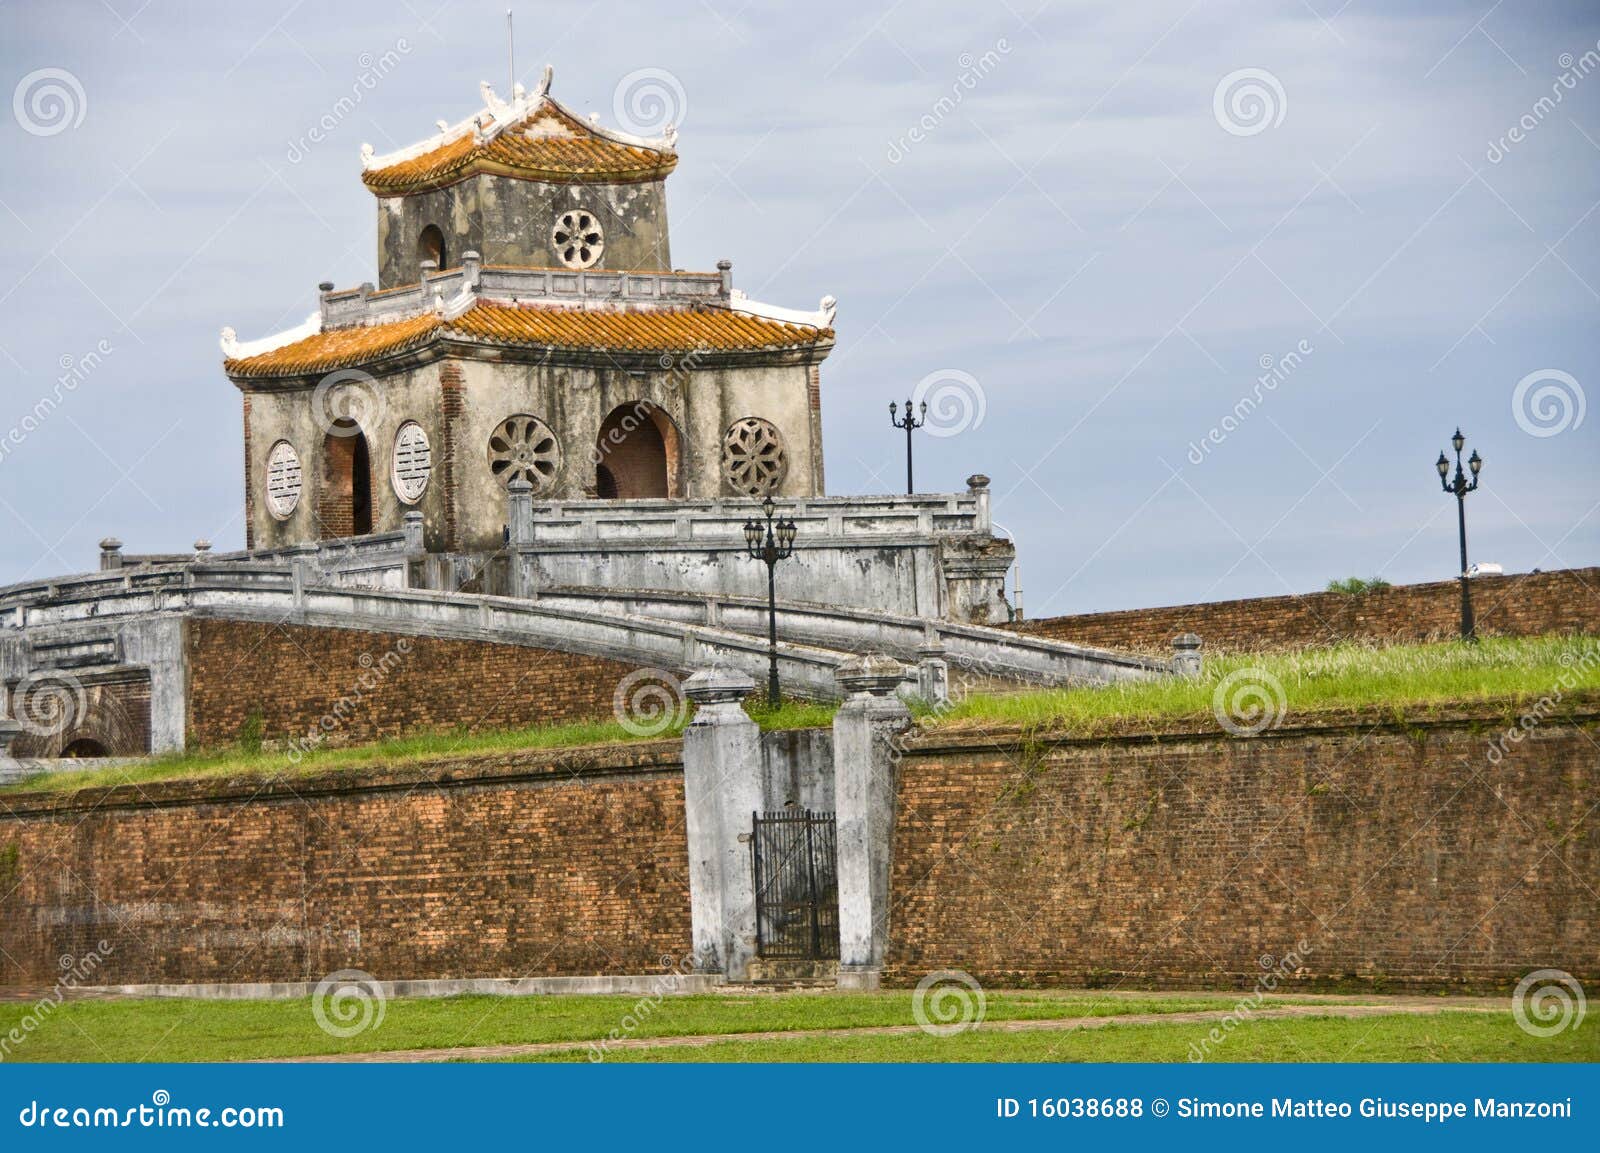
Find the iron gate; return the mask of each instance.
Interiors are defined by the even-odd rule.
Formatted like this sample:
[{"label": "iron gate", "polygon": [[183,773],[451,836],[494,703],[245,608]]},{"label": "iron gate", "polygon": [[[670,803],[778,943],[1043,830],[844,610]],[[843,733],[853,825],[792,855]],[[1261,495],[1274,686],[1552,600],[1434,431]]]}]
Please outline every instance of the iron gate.
[{"label": "iron gate", "polygon": [[757,952],[760,957],[817,960],[839,958],[838,895],[836,861],[836,827],[834,814],[806,811],[753,813],[752,861],[757,913]]}]

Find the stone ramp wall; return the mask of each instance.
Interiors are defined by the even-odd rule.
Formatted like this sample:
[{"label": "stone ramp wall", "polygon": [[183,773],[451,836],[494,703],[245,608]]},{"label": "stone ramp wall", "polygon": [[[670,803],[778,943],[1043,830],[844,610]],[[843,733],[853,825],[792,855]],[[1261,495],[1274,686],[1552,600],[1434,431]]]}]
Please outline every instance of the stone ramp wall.
[{"label": "stone ramp wall", "polygon": [[989,735],[963,742],[918,737],[899,768],[886,983],[911,984],[937,970],[963,970],[990,987],[1057,985],[1077,987],[1252,986],[1295,952],[1293,982],[1373,988],[1509,986],[1533,969],[1556,968],[1600,980],[1600,808],[1600,701],[1591,700],[1572,716],[1553,718],[1491,760],[1490,742],[1517,718],[1486,712],[1396,725],[1382,718],[1351,717],[1248,739],[1184,730],[1038,743]]},{"label": "stone ramp wall", "polygon": [[355,744],[417,732],[461,729],[489,730],[612,718],[616,687],[635,667],[615,660],[520,645],[292,624],[196,618],[187,622],[189,747],[211,747],[236,743],[252,717],[259,717],[262,736],[269,744],[291,747]]},{"label": "stone ramp wall", "polygon": [[362,969],[381,980],[662,973],[664,958],[682,958],[691,946],[681,751],[678,741],[637,745],[484,757],[412,768],[292,777],[161,783],[76,794],[10,795],[0,813],[0,985],[50,986],[62,973],[60,958],[97,958],[89,984],[314,981],[342,968]]},{"label": "stone ramp wall", "polygon": [[[1356,595],[1327,592],[1044,618],[1014,626],[1023,632],[1064,641],[1119,650],[1170,653],[1172,637],[1187,631],[1201,635],[1207,651],[1252,651],[1326,645],[1347,639],[1390,643],[1449,639],[1459,634],[1460,584],[1454,580],[1394,587]],[[1477,629],[1481,635],[1529,636],[1565,632],[1600,633],[1600,567],[1473,579],[1472,591]]]}]

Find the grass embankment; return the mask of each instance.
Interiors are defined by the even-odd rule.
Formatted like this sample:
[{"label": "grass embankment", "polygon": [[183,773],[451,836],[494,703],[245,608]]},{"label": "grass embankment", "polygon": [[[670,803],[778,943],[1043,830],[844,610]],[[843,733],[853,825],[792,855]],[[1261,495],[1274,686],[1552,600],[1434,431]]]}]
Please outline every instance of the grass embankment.
[{"label": "grass embankment", "polygon": [[[0,788],[0,792],[71,791],[88,788],[184,779],[245,777],[304,776],[369,767],[395,768],[456,758],[523,751],[573,749],[587,746],[679,737],[690,715],[687,707],[682,715],[658,731],[640,732],[611,720],[528,727],[514,730],[432,732],[357,746],[324,746],[294,753],[270,748],[253,751],[233,746],[155,757],[141,763],[73,772],[40,774]],[[769,709],[764,702],[746,705],[750,716],[766,730],[814,727],[831,723],[835,706],[801,701],[785,701],[779,709]]]},{"label": "grass embankment", "polygon": [[[1097,687],[972,695],[941,711],[918,709],[921,725],[962,729],[1005,727],[1089,734],[1190,719],[1216,727],[1219,691],[1247,724],[1253,707],[1274,710],[1283,724],[1312,719],[1315,713],[1378,710],[1398,717],[1450,706],[1493,705],[1512,723],[1523,708],[1544,697],[1600,692],[1600,639],[1584,635],[1375,647],[1353,644],[1288,653],[1209,656],[1203,677],[1193,680],[1170,678]],[[157,758],[141,764],[94,771],[37,776],[0,791],[69,791],[88,787],[205,777],[303,775],[380,765],[387,768],[462,757],[541,749],[560,749],[648,739],[613,720],[503,731],[433,733],[357,747],[314,749],[293,760],[287,752],[224,749]],[[745,708],[765,730],[826,726],[832,722],[834,705],[786,700],[776,711],[754,697]],[[649,737],[679,736],[687,715]]]},{"label": "grass embankment", "polygon": [[1122,683],[1100,688],[1054,690],[970,697],[940,715],[939,725],[966,728],[1004,725],[1087,733],[1186,719],[1217,725],[1216,710],[1231,708],[1248,724],[1250,708],[1275,709],[1285,724],[1310,714],[1346,711],[1376,711],[1409,716],[1441,708],[1491,704],[1512,718],[1540,698],[1600,691],[1600,638],[1589,636],[1552,636],[1536,638],[1494,638],[1471,644],[1461,642],[1375,647],[1351,644],[1286,653],[1208,656],[1201,678]]},{"label": "grass embankment", "polygon": [[[309,998],[274,1001],[119,1000],[66,1002],[47,1013],[6,1059],[25,1061],[207,1061],[534,1044],[570,1046],[517,1059],[587,1062],[603,1038],[727,1037],[705,1044],[605,1049],[607,1061],[1184,1061],[1240,999],[1238,993],[1179,995],[991,992],[986,996],[985,1023],[1050,1021],[1081,1017],[1112,1018],[1112,1024],[1091,1030],[975,1031],[940,1038],[920,1032],[778,1039],[741,1036],[758,1033],[916,1026],[910,993],[711,995],[666,997],[590,996],[409,998],[389,1000],[378,1023],[349,1038],[332,1037],[317,1025]],[[1246,1019],[1209,1054],[1212,1060],[1600,1061],[1600,1024],[1593,1021],[1551,1038],[1533,1038],[1517,1027],[1509,1012],[1449,1012],[1342,1019],[1313,1015],[1284,1019]],[[1134,1025],[1115,1022],[1130,1015],[1203,1012],[1220,1015],[1206,1020]],[[1373,998],[1273,998],[1262,1009],[1310,1004],[1312,1011]],[[0,1003],[0,1036],[17,1027],[33,1005]]]}]

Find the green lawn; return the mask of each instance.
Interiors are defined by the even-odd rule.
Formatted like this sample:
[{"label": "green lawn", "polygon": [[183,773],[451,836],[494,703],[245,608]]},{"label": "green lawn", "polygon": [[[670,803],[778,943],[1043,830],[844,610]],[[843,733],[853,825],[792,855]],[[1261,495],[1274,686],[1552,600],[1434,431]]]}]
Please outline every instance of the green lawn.
[{"label": "green lawn", "polygon": [[[238,1001],[164,999],[67,1001],[56,1007],[7,1059],[27,1061],[195,1061],[463,1046],[571,1041],[578,1047],[604,1038],[632,1018],[631,1038],[915,1024],[909,991],[877,994],[783,994],[678,996],[643,999],[637,996],[574,996],[409,998],[389,1000],[380,1025],[347,1040],[330,1036],[315,1023],[310,999]],[[988,1021],[1231,1009],[1240,994],[1157,997],[1116,994],[1057,994],[1032,992],[990,994],[985,1013]],[[19,1025],[31,1005],[0,1002],[0,1038]]]},{"label": "green lawn", "polygon": [[[1218,1062],[1600,1062],[1600,1024],[1588,1019],[1580,1028],[1549,1038],[1531,1037],[1519,1028],[1510,1014],[1444,1012],[1423,1017],[1397,1015],[1362,1019],[1311,1018],[1247,1021],[1212,1049],[1207,1060]],[[1183,1062],[1191,1060],[1191,1047],[1205,1038],[1212,1025],[1112,1025],[1091,1030],[1018,1032],[971,1031],[946,1038],[923,1034],[746,1042],[734,1040],[701,1046],[648,1049],[611,1049],[604,1058],[609,1062]],[[517,1058],[542,1062],[591,1060],[587,1049]]]},{"label": "green lawn", "polygon": [[[916,1024],[909,992],[877,994],[710,995],[660,998],[575,996],[414,998],[389,1000],[380,1023],[350,1039],[330,1036],[316,1024],[310,999],[230,1002],[158,999],[67,1002],[38,1017],[38,1026],[3,1057],[13,1061],[201,1061],[536,1043],[570,1043],[571,1048],[516,1059],[543,1061],[590,1061],[594,1043],[614,1033],[632,1039],[725,1034],[728,1041],[647,1049],[608,1048],[606,1061],[778,1061],[1186,1061],[1217,1023],[1113,1024],[1091,1030],[971,1031],[944,1038],[921,1033],[740,1041],[740,1034]],[[1318,1017],[1245,1021],[1210,1052],[1209,1060],[1231,1061],[1600,1061],[1600,1021],[1546,1039],[1519,1030],[1509,1012],[1465,1012],[1446,1009],[1438,1013],[1345,1019]],[[1178,995],[1005,992],[988,994],[985,1022],[1231,1010],[1240,994]],[[0,1003],[0,1037],[19,1026],[32,1005]],[[1371,998],[1285,998],[1272,998],[1265,1008],[1302,1004],[1322,1006]]]},{"label": "green lawn", "polygon": [[1269,695],[1239,700],[1244,705],[1260,704],[1278,708],[1285,723],[1293,723],[1297,715],[1340,710],[1380,710],[1411,715],[1439,706],[1458,707],[1489,702],[1503,711],[1509,724],[1531,703],[1547,696],[1565,699],[1600,690],[1600,636],[1548,636],[1381,647],[1351,644],[1284,653],[1207,656],[1202,677],[1194,680],[1171,678],[1101,687],[971,696],[939,714],[938,725],[979,728],[999,724],[1087,733],[1144,722],[1192,718],[1214,725],[1213,710],[1219,688],[1234,699],[1248,685],[1264,685]]}]

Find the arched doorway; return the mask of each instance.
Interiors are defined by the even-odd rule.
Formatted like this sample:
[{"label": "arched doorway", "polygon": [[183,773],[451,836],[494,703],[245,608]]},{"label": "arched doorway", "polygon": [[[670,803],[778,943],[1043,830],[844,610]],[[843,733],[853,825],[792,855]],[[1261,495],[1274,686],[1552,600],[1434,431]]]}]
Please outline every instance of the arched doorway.
[{"label": "arched doorway", "polygon": [[319,509],[320,536],[324,539],[370,534],[373,529],[370,456],[366,438],[354,421],[342,420],[335,423],[323,440],[323,471]]},{"label": "arched doorway", "polygon": [[604,420],[596,444],[596,495],[602,498],[615,499],[663,498],[681,496],[679,473],[680,438],[676,425],[661,407],[647,401],[636,401],[616,407]]},{"label": "arched doorway", "polygon": [[60,754],[61,758],[77,758],[81,759],[104,758],[110,755],[108,750],[100,741],[90,738],[79,738],[66,745]]},{"label": "arched doorway", "polygon": [[443,234],[437,226],[430,224],[423,229],[418,240],[417,259],[419,264],[425,260],[433,260],[437,268],[442,269],[446,266],[447,254]]}]

